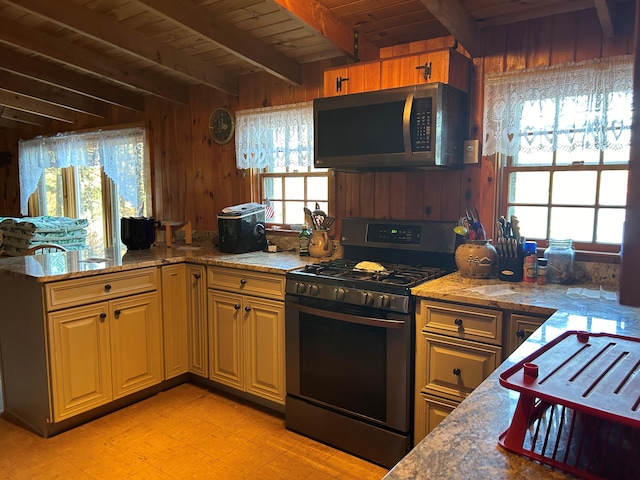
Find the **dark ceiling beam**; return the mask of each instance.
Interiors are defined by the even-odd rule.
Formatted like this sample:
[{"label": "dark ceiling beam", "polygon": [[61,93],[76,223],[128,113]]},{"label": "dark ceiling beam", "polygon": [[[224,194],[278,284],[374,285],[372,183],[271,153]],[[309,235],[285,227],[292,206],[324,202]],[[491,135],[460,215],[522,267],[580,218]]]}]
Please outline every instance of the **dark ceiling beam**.
[{"label": "dark ceiling beam", "polygon": [[434,16],[464,47],[472,57],[478,57],[482,55],[483,51],[483,47],[482,36],[479,28],[475,21],[460,0],[421,0],[422,3]]},{"label": "dark ceiling beam", "polygon": [[604,37],[607,38],[613,38],[615,33],[615,6],[613,0],[594,0],[597,13],[600,22]]},{"label": "dark ceiling beam", "polygon": [[0,69],[16,72],[24,76],[66,89],[70,91],[112,104],[138,111],[144,111],[144,95],[130,91],[112,84],[101,81],[93,77],[75,72],[42,60],[34,56],[24,55],[1,44],[0,45]]},{"label": "dark ceiling beam", "polygon": [[108,109],[107,104],[101,101],[74,93],[64,89],[44,83],[13,73],[4,70],[0,70],[0,87],[6,91],[8,91],[40,100],[54,105],[95,116],[105,118],[108,113]]},{"label": "dark ceiling beam", "polygon": [[253,38],[245,32],[222,21],[210,12],[198,6],[189,0],[136,0],[167,20],[174,23],[198,36],[201,36],[216,43],[224,50],[268,72],[277,77],[299,85],[302,83],[301,66],[294,60]]},{"label": "dark ceiling beam", "polygon": [[362,36],[358,35],[358,51],[354,52],[354,44],[356,31],[350,27],[347,23],[336,17],[326,7],[314,0],[273,0],[281,7],[329,40],[351,58],[363,61],[378,59],[380,54],[379,48],[367,40]]},{"label": "dark ceiling beam", "polygon": [[0,118],[13,122],[17,125],[22,123],[39,126],[45,126],[48,121],[45,117],[38,115],[26,112],[20,110],[16,110],[5,106],[1,106],[0,109]]},{"label": "dark ceiling beam", "polygon": [[0,42],[11,44],[51,59],[127,86],[136,88],[159,97],[181,104],[187,104],[189,99],[187,88],[176,87],[176,81],[164,81],[155,73],[148,72],[125,65],[101,54],[78,46],[70,42],[64,41],[51,35],[27,28],[5,18],[0,18]]},{"label": "dark ceiling beam", "polygon": [[9,107],[26,112],[69,123],[75,122],[75,112],[58,106],[22,95],[0,89],[0,104]]},{"label": "dark ceiling beam", "polygon": [[[205,63],[168,45],[159,42],[137,31],[122,24],[108,16],[97,13],[91,9],[85,8],[67,0],[49,0],[45,2],[38,0],[5,0],[5,2],[13,4],[42,18],[98,41],[107,43],[116,48],[161,66],[175,71],[198,82],[234,95],[238,95],[238,87],[236,78],[218,68]],[[183,8],[182,1],[178,7]]]}]

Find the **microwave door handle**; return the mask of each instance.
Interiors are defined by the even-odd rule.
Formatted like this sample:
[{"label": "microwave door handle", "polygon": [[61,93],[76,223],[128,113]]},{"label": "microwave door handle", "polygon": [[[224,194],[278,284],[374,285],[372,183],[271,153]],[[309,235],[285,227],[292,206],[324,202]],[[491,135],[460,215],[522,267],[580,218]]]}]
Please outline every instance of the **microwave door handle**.
[{"label": "microwave door handle", "polygon": [[413,94],[409,94],[406,99],[404,108],[403,117],[403,134],[405,153],[408,159],[412,157],[411,132],[411,125],[410,121],[411,117],[411,113],[413,105],[414,96]]}]

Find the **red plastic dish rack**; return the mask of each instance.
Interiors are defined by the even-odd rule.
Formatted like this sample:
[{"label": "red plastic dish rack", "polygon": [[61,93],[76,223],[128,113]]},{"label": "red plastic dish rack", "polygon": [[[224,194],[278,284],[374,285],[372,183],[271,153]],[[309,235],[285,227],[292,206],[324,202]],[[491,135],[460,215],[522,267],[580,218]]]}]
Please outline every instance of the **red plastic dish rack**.
[{"label": "red plastic dish rack", "polygon": [[510,426],[499,438],[500,445],[510,451],[587,479],[616,478],[640,478],[640,339],[604,333],[594,334],[569,330],[500,375],[500,384],[521,393]]}]

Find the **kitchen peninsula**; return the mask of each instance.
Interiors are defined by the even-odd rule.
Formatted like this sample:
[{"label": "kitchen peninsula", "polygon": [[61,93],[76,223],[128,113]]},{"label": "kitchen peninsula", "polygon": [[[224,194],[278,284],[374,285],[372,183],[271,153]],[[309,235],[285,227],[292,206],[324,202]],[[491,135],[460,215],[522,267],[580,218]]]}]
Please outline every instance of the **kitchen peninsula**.
[{"label": "kitchen peninsula", "polygon": [[519,396],[517,392],[502,387],[499,383],[499,374],[567,330],[583,330],[591,332],[603,332],[640,338],[640,308],[621,306],[616,299],[589,298],[601,294],[599,285],[548,285],[543,287],[522,283],[507,283],[496,280],[480,280],[466,279],[456,273],[412,289],[413,293],[419,297],[466,304],[547,315],[556,310],[532,336],[526,341],[402,460],[385,476],[385,480],[434,479],[444,478],[466,480],[544,478],[568,478],[566,473],[551,469],[520,456],[505,451],[498,444],[498,436],[509,427]]},{"label": "kitchen peninsula", "polygon": [[[188,380],[193,375],[228,386],[235,392],[253,394],[258,402],[282,409],[284,399],[284,273],[305,265],[305,259],[291,253],[271,253],[221,254],[211,246],[155,248],[145,250],[108,249],[100,254],[76,251],[8,258],[0,260],[0,300],[3,306],[0,327],[4,415],[47,437],[60,432]],[[260,338],[249,347],[232,341],[251,335],[256,315],[261,315]],[[234,304],[244,301],[247,308],[240,317],[234,314]],[[224,305],[206,298],[217,295],[216,288],[227,301]],[[210,354],[209,345],[222,341]],[[212,328],[219,328],[215,335],[211,334]]]}]

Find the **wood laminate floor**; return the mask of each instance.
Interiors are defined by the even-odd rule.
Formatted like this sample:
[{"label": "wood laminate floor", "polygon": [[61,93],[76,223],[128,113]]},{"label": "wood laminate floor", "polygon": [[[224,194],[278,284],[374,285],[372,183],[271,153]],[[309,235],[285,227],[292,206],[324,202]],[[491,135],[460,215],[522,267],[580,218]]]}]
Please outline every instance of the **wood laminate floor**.
[{"label": "wood laminate floor", "polygon": [[323,480],[346,479],[370,480],[382,478],[388,470],[286,430],[283,415],[237,401],[228,396],[191,384],[184,384],[47,440],[0,418],[0,479],[160,479],[258,479],[262,480],[297,479]]}]

